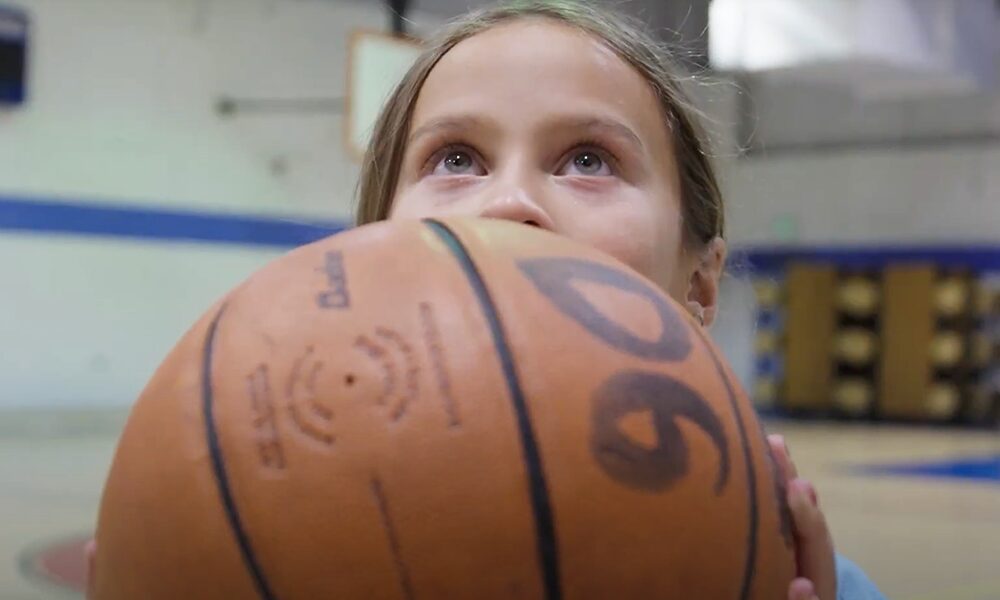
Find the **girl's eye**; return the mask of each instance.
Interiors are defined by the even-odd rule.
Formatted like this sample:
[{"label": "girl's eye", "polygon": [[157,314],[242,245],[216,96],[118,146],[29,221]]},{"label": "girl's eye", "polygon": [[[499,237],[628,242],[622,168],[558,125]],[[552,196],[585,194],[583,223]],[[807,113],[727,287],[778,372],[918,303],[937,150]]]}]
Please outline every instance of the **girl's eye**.
[{"label": "girl's eye", "polygon": [[447,152],[437,163],[433,170],[433,175],[483,175],[484,171],[469,152],[462,150],[453,150]]},{"label": "girl's eye", "polygon": [[578,152],[572,156],[571,160],[567,162],[560,175],[606,176],[613,175],[609,163],[599,153],[593,150],[586,150]]}]

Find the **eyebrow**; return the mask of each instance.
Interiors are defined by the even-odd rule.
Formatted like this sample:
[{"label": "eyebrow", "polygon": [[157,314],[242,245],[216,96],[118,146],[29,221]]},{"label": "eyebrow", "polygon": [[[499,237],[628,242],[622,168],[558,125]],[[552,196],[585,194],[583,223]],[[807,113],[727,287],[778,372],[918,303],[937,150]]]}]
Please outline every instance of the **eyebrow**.
[{"label": "eyebrow", "polygon": [[605,117],[575,117],[571,116],[559,119],[547,127],[553,129],[561,129],[566,128],[599,132],[618,138],[643,150],[647,149],[646,145],[635,131],[624,123],[616,119]]},{"label": "eyebrow", "polygon": [[[647,147],[641,138],[631,127],[616,119],[606,117],[590,116],[567,116],[558,118],[544,125],[546,130],[584,130],[598,132],[618,138],[643,150]],[[420,138],[434,134],[462,131],[473,129],[492,129],[489,122],[472,115],[453,117],[445,117],[434,119],[422,125],[413,131],[408,140],[407,145],[411,144]]]},{"label": "eyebrow", "polygon": [[431,135],[452,132],[481,128],[488,128],[487,122],[477,117],[469,115],[470,116],[445,117],[433,119],[414,130],[408,139],[407,145],[413,144],[419,138]]}]

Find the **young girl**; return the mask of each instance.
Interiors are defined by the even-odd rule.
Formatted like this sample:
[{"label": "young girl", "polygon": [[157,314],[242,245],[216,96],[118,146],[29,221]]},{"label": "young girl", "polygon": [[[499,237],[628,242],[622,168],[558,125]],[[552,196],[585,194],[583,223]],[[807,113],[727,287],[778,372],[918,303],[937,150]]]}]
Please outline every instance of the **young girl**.
[{"label": "young girl", "polygon": [[[416,62],[387,103],[374,130],[359,185],[358,225],[391,218],[468,215],[512,220],[544,228],[598,248],[632,266],[689,308],[706,327],[714,321],[726,251],[722,198],[712,166],[704,148],[696,112],[680,89],[678,78],[652,39],[616,16],[577,2],[528,0],[471,14],[445,31]],[[773,452],[788,482],[789,502],[795,525],[800,576],[789,586],[789,600],[880,600],[882,596],[855,565],[834,556],[833,545],[811,484],[798,478],[780,435],[770,438]],[[87,550],[93,568],[94,543]]]},{"label": "young girl", "polygon": [[[362,172],[359,190],[358,225],[391,218],[467,215],[513,220],[550,230],[600,249],[630,265],[684,304],[707,327],[714,321],[726,251],[722,197],[692,106],[681,90],[678,76],[652,39],[617,16],[578,2],[534,0],[517,2],[473,13],[448,28],[418,59],[387,103],[375,127]],[[773,451],[789,483],[789,503],[795,522],[800,576],[790,586],[788,599],[879,599],[883,597],[855,565],[834,556],[833,545],[811,484],[798,478],[780,436],[770,438]]]}]

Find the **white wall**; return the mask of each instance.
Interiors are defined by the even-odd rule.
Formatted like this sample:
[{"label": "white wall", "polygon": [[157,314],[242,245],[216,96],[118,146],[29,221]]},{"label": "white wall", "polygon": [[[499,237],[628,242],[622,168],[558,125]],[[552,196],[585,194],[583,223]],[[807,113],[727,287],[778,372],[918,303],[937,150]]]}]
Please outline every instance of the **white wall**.
[{"label": "white wall", "polygon": [[998,87],[919,96],[878,99],[855,95],[849,87],[753,78],[747,85],[750,100],[743,109],[751,111],[742,129],[753,132],[754,158],[736,162],[729,171],[728,187],[733,209],[733,236],[742,242],[775,242],[772,220],[779,217],[795,226],[789,242],[849,243],[1000,242],[1000,46],[993,61]]},{"label": "white wall", "polygon": [[[340,119],[335,115],[247,115],[225,120],[215,113],[215,103],[221,95],[256,98],[338,97],[344,95],[347,34],[353,27],[382,28],[385,18],[377,4],[307,1],[228,0],[20,0],[33,16],[29,100],[25,107],[0,114],[0,192],[32,192],[42,195],[173,204],[287,214],[347,216],[356,167],[341,153]],[[271,164],[277,159],[288,163],[286,174],[272,173]]]},{"label": "white wall", "polygon": [[[806,243],[876,245],[882,243],[1000,243],[1000,90],[913,98],[874,100],[856,96],[844,87],[754,79],[742,85],[748,101],[725,104],[728,123],[745,119],[740,128],[751,134],[754,151],[748,158],[724,161],[723,170],[730,210],[731,236],[737,244]],[[1000,77],[1000,54],[996,68]]]},{"label": "white wall", "polygon": [[[128,203],[160,208],[280,215],[292,219],[348,219],[357,169],[342,150],[338,115],[248,115],[224,120],[214,112],[220,95],[255,98],[326,98],[344,95],[347,35],[353,28],[384,29],[387,21],[381,3],[303,0],[12,0],[32,13],[29,100],[22,108],[0,112],[0,197],[23,196],[103,203]],[[0,232],[0,407],[72,405],[126,405],[132,401],[177,338],[215,299],[280,251],[262,248]],[[276,160],[286,166],[281,172],[271,169]]]},{"label": "white wall", "polygon": [[0,408],[24,407],[125,405],[133,400],[178,338],[218,297],[266,261],[277,255],[274,251],[125,241],[92,240],[26,235],[0,235],[0,278],[3,282],[0,315]]},{"label": "white wall", "polygon": [[901,150],[864,150],[752,159],[730,166],[727,183],[732,238],[741,244],[795,243],[841,245],[850,244],[865,245],[931,243],[1000,243],[1000,146],[956,145],[948,148]]}]

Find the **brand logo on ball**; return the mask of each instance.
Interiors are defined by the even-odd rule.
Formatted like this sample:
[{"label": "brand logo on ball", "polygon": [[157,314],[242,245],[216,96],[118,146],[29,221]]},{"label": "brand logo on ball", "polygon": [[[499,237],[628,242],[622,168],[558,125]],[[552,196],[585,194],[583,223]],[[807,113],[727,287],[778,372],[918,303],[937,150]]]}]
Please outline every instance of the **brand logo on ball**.
[{"label": "brand logo on ball", "polygon": [[350,307],[350,297],[344,265],[343,253],[339,251],[327,251],[324,256],[324,264],[318,270],[326,276],[327,289],[319,293],[316,298],[317,305],[321,308],[330,309],[342,309]]}]

